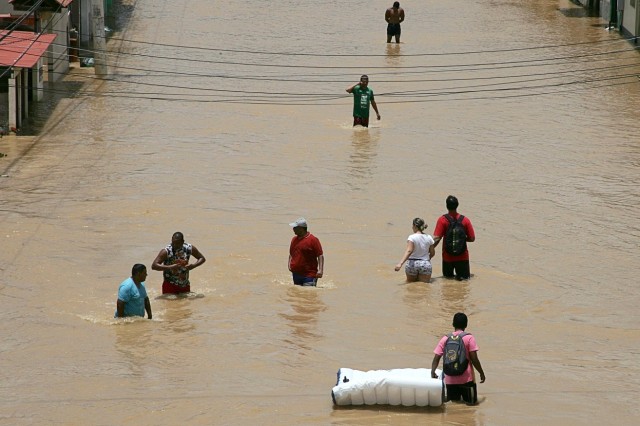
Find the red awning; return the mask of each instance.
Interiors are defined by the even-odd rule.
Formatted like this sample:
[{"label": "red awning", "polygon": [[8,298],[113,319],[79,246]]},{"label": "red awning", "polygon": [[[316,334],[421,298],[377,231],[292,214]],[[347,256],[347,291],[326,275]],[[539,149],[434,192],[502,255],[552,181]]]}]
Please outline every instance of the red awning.
[{"label": "red awning", "polygon": [[32,68],[46,51],[49,46],[56,38],[56,34],[38,34],[30,32],[18,31],[9,32],[3,29],[0,33],[0,66],[9,67]]}]

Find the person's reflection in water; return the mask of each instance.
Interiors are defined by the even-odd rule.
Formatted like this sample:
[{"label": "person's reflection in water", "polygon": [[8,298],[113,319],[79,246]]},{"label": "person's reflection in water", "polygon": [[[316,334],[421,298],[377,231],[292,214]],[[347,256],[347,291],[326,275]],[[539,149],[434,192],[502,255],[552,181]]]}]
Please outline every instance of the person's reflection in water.
[{"label": "person's reflection in water", "polygon": [[305,287],[292,286],[287,288],[286,299],[293,309],[293,313],[279,313],[281,317],[287,320],[287,325],[292,329],[292,339],[285,339],[285,343],[295,346],[304,351],[311,350],[312,343],[320,339],[323,335],[318,334],[316,328],[319,313],[324,311],[328,308],[321,300],[317,293],[317,289]]},{"label": "person's reflection in water", "polygon": [[415,321],[422,324],[428,323],[429,319],[433,316],[433,309],[432,304],[437,302],[433,300],[433,295],[432,286],[419,282],[413,282],[409,283],[404,283],[404,293],[403,300],[405,303],[413,312],[410,318],[411,321]]},{"label": "person's reflection in water", "polygon": [[387,44],[386,49],[386,60],[387,66],[393,67],[396,66],[400,66],[402,63],[402,57],[400,54],[400,44]]},{"label": "person's reflection in water", "polygon": [[171,331],[173,333],[182,333],[194,330],[196,327],[192,318],[192,312],[191,304],[198,301],[187,299],[179,299],[166,302],[165,306],[166,310],[164,314],[163,323],[167,331]]},{"label": "person's reflection in water", "polygon": [[348,183],[353,190],[363,190],[373,176],[372,163],[377,155],[377,150],[380,134],[378,129],[360,129],[352,131],[351,142],[353,151],[349,158],[350,164]]},{"label": "person's reflection in water", "polygon": [[458,312],[463,312],[472,310],[473,307],[467,306],[466,302],[469,295],[470,289],[469,281],[455,281],[453,282],[444,279],[439,280],[442,284],[441,288],[442,290],[442,305],[444,316],[452,316]]},{"label": "person's reflection in water", "polygon": [[154,323],[145,321],[141,318],[131,319],[115,325],[115,349],[123,355],[130,368],[130,374],[136,377],[143,377],[145,372],[145,367],[148,359],[152,356],[154,349],[151,343],[151,338],[154,327]]}]

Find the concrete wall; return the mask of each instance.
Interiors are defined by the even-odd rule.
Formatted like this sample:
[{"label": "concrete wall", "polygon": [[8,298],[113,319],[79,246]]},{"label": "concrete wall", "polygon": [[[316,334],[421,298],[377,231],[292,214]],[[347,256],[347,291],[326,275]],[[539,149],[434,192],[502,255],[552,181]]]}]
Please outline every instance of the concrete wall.
[{"label": "concrete wall", "polygon": [[91,23],[91,8],[92,0],[76,0],[77,3],[79,1],[80,18],[79,27],[80,34],[79,36],[81,45],[86,46],[88,45],[91,39],[92,28]]},{"label": "concrete wall", "polygon": [[69,15],[67,9],[63,9],[60,13],[55,14],[48,12],[41,12],[41,24],[43,32],[48,33],[56,34],[56,38],[49,48],[47,54],[47,63],[48,74],[47,81],[54,82],[62,79],[69,69],[68,49],[69,43],[68,39],[69,35]]},{"label": "concrete wall", "polygon": [[[605,22],[606,24],[615,20],[615,16],[612,17],[610,11],[612,1],[610,0],[601,0],[600,3],[600,15]],[[624,0],[620,0],[618,1],[622,1]]]},{"label": "concrete wall", "polygon": [[640,9],[640,0],[624,0],[624,13],[622,21],[622,25],[624,30],[626,34],[630,34],[632,36],[638,36],[638,17]]},{"label": "concrete wall", "polygon": [[[614,0],[600,0],[600,15],[606,24],[616,22],[616,26],[625,37],[632,37],[640,35],[639,33],[640,15],[640,0],[617,0],[615,9],[613,12],[615,16],[611,16],[611,5]],[[618,7],[616,7],[621,4],[623,5],[623,13],[621,22],[617,22]]]}]

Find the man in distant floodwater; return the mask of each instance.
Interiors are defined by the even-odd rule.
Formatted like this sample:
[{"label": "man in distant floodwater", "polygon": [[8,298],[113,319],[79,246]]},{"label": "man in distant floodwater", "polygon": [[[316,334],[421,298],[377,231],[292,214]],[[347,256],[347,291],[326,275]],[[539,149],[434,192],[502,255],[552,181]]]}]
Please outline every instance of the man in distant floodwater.
[{"label": "man in distant floodwater", "polygon": [[387,27],[387,43],[391,42],[392,37],[395,37],[395,42],[400,44],[401,28],[400,24],[404,21],[405,17],[405,12],[400,6],[399,1],[394,2],[392,7],[388,8],[385,13],[385,19],[388,24]]},{"label": "man in distant floodwater", "polygon": [[368,127],[369,122],[370,104],[375,111],[379,121],[381,117],[378,111],[377,105],[374,98],[373,90],[368,87],[369,79],[367,75],[362,75],[359,83],[356,83],[346,89],[347,93],[352,93],[354,97],[353,118],[353,126],[360,125],[364,127]]},{"label": "man in distant floodwater", "polygon": [[320,241],[308,231],[307,221],[303,218],[299,218],[294,222],[290,224],[295,235],[291,240],[289,253],[288,268],[292,275],[294,284],[301,286],[317,286],[317,280],[323,276],[324,261],[323,250]]},{"label": "man in distant floodwater", "polygon": [[150,302],[146,290],[144,282],[147,276],[147,268],[142,264],[135,264],[132,268],[131,277],[122,282],[119,287],[117,299],[117,308],[115,314],[116,318],[136,316],[144,317],[145,309],[149,319],[152,319],[152,314]]},{"label": "man in distant floodwater", "polygon": [[[190,292],[189,271],[202,265],[206,260],[204,256],[196,247],[184,241],[184,235],[180,232],[175,232],[172,237],[171,243],[161,250],[153,262],[152,267],[153,270],[162,271],[164,279],[162,289],[162,294],[177,294]],[[197,261],[190,264],[189,260],[192,255]]]}]

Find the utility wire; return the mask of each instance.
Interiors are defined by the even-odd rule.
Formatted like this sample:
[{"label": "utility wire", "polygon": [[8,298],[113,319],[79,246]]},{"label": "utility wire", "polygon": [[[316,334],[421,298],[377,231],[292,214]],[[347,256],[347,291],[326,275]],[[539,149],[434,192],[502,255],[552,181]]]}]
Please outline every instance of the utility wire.
[{"label": "utility wire", "polygon": [[[454,95],[465,95],[483,93],[490,93],[495,95],[493,97],[483,96],[482,99],[502,98],[506,96],[495,96],[507,92],[518,92],[543,89],[552,89],[563,88],[571,86],[582,85],[627,79],[632,79],[634,81],[608,84],[613,85],[636,83],[637,73],[626,74],[597,78],[587,78],[580,80],[550,84],[495,88],[472,89],[468,87],[462,88],[442,88],[427,92],[413,93],[387,94],[389,101],[385,100],[385,104],[400,103],[428,102],[435,98],[450,97]],[[185,99],[184,93],[179,94],[157,93],[144,93],[126,92],[114,93],[106,92],[102,93],[98,92],[86,93],[78,92],[77,96],[95,97],[128,98],[171,101],[214,103],[258,104],[279,105],[310,105],[309,101],[302,103],[295,101],[273,101],[274,97],[262,98],[255,96],[231,99],[227,98],[219,99],[201,99],[207,96],[200,94]],[[327,97],[314,99],[314,101],[328,101],[351,96],[325,96]],[[521,96],[526,97],[532,94],[520,93],[507,97]],[[392,101],[392,97],[407,98],[400,101]],[[340,105],[335,103],[323,103],[323,105]],[[607,84],[601,84],[597,87],[606,87]],[[548,91],[541,93],[548,94],[553,93]]]},{"label": "utility wire", "polygon": [[[579,69],[579,70],[574,69],[566,71],[558,71],[543,73],[536,73],[496,76],[480,76],[459,78],[435,79],[411,80],[414,82],[441,82],[490,80],[494,81],[493,83],[485,84],[478,84],[471,86],[468,85],[464,87],[486,87],[522,83],[533,81],[548,80],[555,79],[570,73],[602,71],[633,67],[639,66],[635,64],[629,65],[618,65],[607,67]],[[336,99],[347,96],[345,95],[338,97],[333,92],[329,94],[311,94],[307,92],[303,95],[298,92],[294,93],[282,92],[271,92],[251,90],[230,90],[218,89],[200,86],[178,86],[174,84],[161,84],[155,83],[122,81],[122,79],[108,78],[109,79],[102,78],[103,81],[110,81],[143,86],[149,86],[182,90],[192,90],[221,93],[220,92],[240,94],[250,94],[253,96],[267,96],[280,98],[305,96],[310,99],[319,100]],[[400,94],[416,95],[424,92],[424,90],[416,91],[394,92],[381,93],[377,96],[400,96]],[[501,79],[517,79],[517,81],[499,82],[495,81]],[[229,76],[209,75],[208,77],[225,77],[229,78]],[[175,79],[175,71],[170,73],[171,77]],[[523,80],[523,77],[533,77],[537,77]],[[156,93],[145,92],[143,93],[147,95]],[[139,96],[142,92],[138,92],[134,95]],[[205,77],[205,75],[197,75],[201,77]],[[282,80],[284,81],[291,82],[291,80]],[[96,77],[85,77],[96,79]],[[116,92],[106,92],[109,93],[118,93]]]},{"label": "utility wire", "polygon": [[[309,102],[301,103],[290,102],[303,96],[316,102],[332,101],[349,97],[350,95],[296,93],[247,90],[228,90],[197,86],[183,86],[93,77],[97,81],[112,81],[120,83],[180,90],[195,90],[199,92],[214,92],[194,95],[197,99],[183,97],[185,93],[173,94],[165,92],[159,93],[152,92],[110,91],[93,92],[87,91],[75,92],[75,96],[126,97],[178,101],[198,102],[257,103],[279,105],[309,105]],[[629,74],[611,77],[602,77],[598,80],[588,80],[529,86],[521,85],[532,82],[557,79],[568,73],[575,73],[581,71],[573,69],[566,71],[558,71],[543,73],[532,73],[521,75],[460,77],[456,78],[403,80],[399,83],[473,81],[492,80],[490,83],[427,90],[423,89],[411,91],[381,93],[376,96],[384,96],[391,103],[408,102],[407,100],[391,102],[391,98],[415,98],[457,95],[466,93],[527,90],[545,88],[554,88],[572,84],[585,84],[589,81],[604,81],[611,78],[628,78],[637,74]],[[500,62],[480,62],[468,64],[413,66],[409,67],[397,66],[367,67],[377,69],[381,68],[399,70],[392,75],[422,74],[432,72],[467,72],[471,70],[486,71],[502,70],[522,67],[567,65],[571,63],[592,63],[599,60],[604,56],[626,53],[631,49],[542,58]],[[121,53],[120,57],[129,56],[163,60],[224,65],[295,69],[352,69],[357,67],[319,66],[315,65],[261,64],[244,62],[183,58],[137,53]],[[148,72],[139,76],[148,77],[153,73],[162,73],[173,78],[177,76],[234,79],[265,82],[307,83],[313,81],[308,79],[274,78],[267,76],[234,76],[222,74],[201,74],[190,72],[177,72],[173,69],[169,71],[128,67],[114,64],[112,68]],[[165,47],[248,54],[285,55],[278,52],[263,52],[240,50],[204,48],[142,42],[120,39],[120,41]],[[602,43],[609,43],[609,41],[597,41],[548,46],[541,46],[530,48],[504,49],[470,52],[456,52],[449,55],[524,51]],[[622,66],[614,66],[580,70],[584,72],[603,71],[613,69],[619,70]],[[304,56],[337,57],[353,55],[285,54],[289,56]],[[444,56],[443,52],[436,54],[417,54],[400,56]],[[221,97],[224,92],[225,99],[205,99],[209,97]],[[85,53],[96,52],[86,49],[80,49]],[[518,81],[495,81],[501,79],[509,79]],[[44,89],[52,93],[61,92],[50,89]],[[390,55],[360,55],[371,57]],[[234,94],[235,98],[229,99],[228,94]],[[398,83],[398,80],[389,81],[379,81]],[[496,88],[507,85],[513,86],[505,88]],[[623,65],[624,68],[638,65]],[[335,81],[319,80],[325,83]],[[60,54],[57,59],[61,58],[65,54]],[[66,47],[66,43],[58,45]]]},{"label": "utility wire", "polygon": [[[185,57],[153,55],[144,53],[124,52],[115,53],[108,50],[98,53],[120,56],[133,56],[169,60],[176,60],[184,62],[208,63],[222,65],[259,67],[334,69],[347,69],[362,68],[362,66],[343,67],[281,64],[227,61],[200,59]],[[596,55],[606,55],[626,52],[630,49],[596,52],[579,55],[565,56],[517,61],[443,65],[437,65],[406,67],[389,65],[366,68],[380,69],[397,68],[396,69],[445,67],[446,68],[458,66],[462,67],[483,66],[525,63],[529,63],[537,61],[554,61],[590,57]],[[587,42],[540,46],[526,47],[514,49],[499,49],[480,51],[473,51],[431,54],[432,53],[398,55],[399,58],[417,56],[456,56],[462,54],[480,54],[523,51],[528,51],[553,48],[600,44],[606,43],[608,44],[625,42],[625,40],[616,39],[614,40],[602,40]],[[186,49],[214,52],[226,52],[289,56],[304,56],[335,57],[354,56],[350,54],[298,54],[274,52],[263,52],[244,50],[222,49],[146,42],[124,39],[110,38],[115,41],[127,42],[155,46],[177,48],[182,52]],[[390,57],[390,55],[370,55],[362,54],[361,57]],[[84,49],[79,49],[86,54],[95,54],[96,50]],[[627,41],[635,39],[630,37]]]},{"label": "utility wire", "polygon": [[[596,68],[575,69],[564,71],[560,71],[499,76],[484,76],[438,79],[417,80],[423,82],[441,83],[454,82],[469,82],[492,81],[489,83],[465,87],[473,87],[524,83],[532,81],[548,80],[560,78],[564,76],[587,72],[592,73],[596,71],[602,72],[609,71],[619,71],[624,68],[639,68],[640,73],[640,64],[634,63],[635,64],[619,65]],[[208,92],[243,94],[257,94],[271,96],[314,97],[318,97],[331,96],[331,94],[323,93],[317,93],[283,92],[230,89],[222,89],[200,85],[196,86],[179,85],[173,84],[152,83],[141,81],[130,81],[119,79],[115,77],[104,77],[100,78],[93,76],[87,76],[80,74],[78,76],[82,78],[120,83],[127,85],[165,88],[177,90],[194,90]],[[404,93],[419,93],[419,90],[399,92],[397,91],[391,92],[384,92],[377,95],[379,96],[385,96]],[[512,80],[510,81],[498,81],[500,80]]]},{"label": "utility wire", "polygon": [[[259,55],[282,56],[330,57],[387,57],[390,55],[382,54],[356,54],[352,53],[336,54],[321,54],[311,53],[281,52],[249,50],[237,49],[227,49],[159,43],[149,42],[122,38],[110,37],[110,40],[135,44],[175,48],[182,51],[187,49],[228,53],[254,54]],[[400,55],[408,57],[435,56],[452,56],[476,54],[497,53],[505,53],[523,51],[550,49],[579,46],[614,43],[635,41],[637,37],[630,37],[625,39],[600,40],[572,43],[515,48],[452,52],[406,54]]]},{"label": "utility wire", "polygon": [[7,33],[0,36],[0,43],[16,29],[23,21],[27,19],[29,15],[33,14],[37,10],[38,10],[40,6],[45,0],[37,0],[32,6],[15,21],[9,24],[6,29]]},{"label": "utility wire", "polygon": [[[262,81],[299,82],[307,83],[312,82],[321,83],[336,82],[325,78],[319,80],[301,79],[297,79],[289,77],[275,78],[263,75],[249,75],[237,76],[220,73],[210,74],[182,71],[177,71],[173,68],[170,70],[154,69],[135,67],[130,67],[123,65],[112,65],[113,69],[130,70],[141,72],[145,72],[148,74],[136,74],[140,77],[150,77],[152,74],[157,76],[163,74],[175,78],[179,76],[188,77],[198,77]],[[529,67],[548,67],[556,64],[537,63],[531,64],[522,63],[516,66],[512,65],[500,67],[488,68],[450,69],[440,69],[436,71],[442,73],[447,72],[452,73],[459,72],[480,71],[490,71]],[[378,82],[386,83],[410,83],[430,81],[441,81],[438,79],[419,79],[409,80],[405,79],[401,81],[395,80],[378,80]],[[579,61],[560,65],[569,65],[577,63],[586,63],[590,64],[597,61],[602,60],[602,58],[597,58],[588,61],[583,58]],[[432,71],[425,70],[421,72],[413,71],[402,73],[392,73],[396,76],[411,73],[416,74],[428,73]],[[574,70],[558,71],[561,72],[570,72]],[[450,78],[447,80],[454,80],[457,78]],[[134,76],[129,73],[128,77]],[[350,75],[344,74],[345,78]],[[348,81],[352,81],[350,76]]]},{"label": "utility wire", "polygon": [[[503,66],[508,65],[528,64],[555,61],[566,61],[574,59],[582,59],[622,53],[627,53],[632,50],[640,49],[637,45],[636,47],[610,51],[585,53],[551,57],[508,61],[499,61],[451,64],[445,65],[432,65],[400,66],[394,65],[366,66],[363,68],[372,69],[398,69],[402,70],[413,69],[441,69],[479,67]],[[316,65],[277,64],[271,63],[258,63],[230,61],[190,58],[171,56],[154,55],[142,53],[133,53],[119,53],[120,56],[126,56],[192,63],[254,67],[267,68],[300,69],[329,69],[333,70],[338,69],[362,69],[363,65],[351,66]],[[95,53],[95,50],[81,49],[82,52],[89,53]],[[114,64],[110,66],[119,67]]]}]

